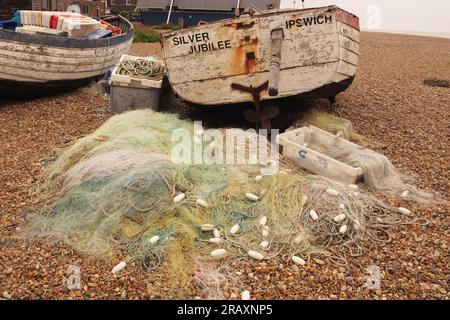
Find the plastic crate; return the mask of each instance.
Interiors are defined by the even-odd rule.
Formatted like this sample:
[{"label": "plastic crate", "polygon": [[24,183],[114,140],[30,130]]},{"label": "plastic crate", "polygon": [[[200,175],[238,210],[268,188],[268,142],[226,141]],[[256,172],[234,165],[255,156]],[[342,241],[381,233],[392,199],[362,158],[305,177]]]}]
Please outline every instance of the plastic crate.
[{"label": "plastic crate", "polygon": [[[149,108],[155,110],[159,110],[159,103],[162,85],[162,80],[155,80],[136,78],[128,76],[117,74],[117,65],[113,71],[110,79],[111,83],[111,110],[115,113],[121,113],[130,110]],[[130,60],[145,59],[163,64],[163,62],[153,57],[138,57],[127,55],[123,55],[120,60],[120,62],[126,59]]]},{"label": "plastic crate", "polygon": [[333,146],[333,148],[343,148],[347,145],[357,146],[343,138],[333,135],[328,132],[313,126],[308,126],[286,132],[277,136],[277,143],[283,147],[282,154],[298,166],[319,175],[338,181],[342,183],[351,184],[355,183],[358,178],[364,174],[364,170],[360,167],[356,168],[334,159],[329,156],[317,151],[316,147],[320,145],[322,149],[328,146]]},{"label": "plastic crate", "polygon": [[[162,86],[162,80],[154,80],[138,78],[117,74],[118,65],[116,66],[112,73],[111,80],[113,84],[125,86],[145,88],[155,88],[160,89]],[[119,62],[120,63],[125,60],[133,60],[135,61],[140,59],[144,59],[150,61],[154,61],[164,65],[163,60],[159,60],[154,57],[139,57],[128,55],[122,55]]]}]

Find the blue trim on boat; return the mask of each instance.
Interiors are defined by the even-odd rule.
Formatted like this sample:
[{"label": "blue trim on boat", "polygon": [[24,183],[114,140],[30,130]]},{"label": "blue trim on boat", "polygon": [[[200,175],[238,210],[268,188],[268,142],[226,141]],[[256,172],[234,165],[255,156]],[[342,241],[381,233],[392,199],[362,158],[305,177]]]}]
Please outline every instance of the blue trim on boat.
[{"label": "blue trim on boat", "polygon": [[43,45],[54,47],[69,48],[96,48],[114,46],[127,41],[133,37],[133,30],[130,30],[128,33],[112,37],[93,40],[64,38],[55,36],[38,35],[19,33],[8,30],[0,30],[0,40],[13,41],[30,44]]}]

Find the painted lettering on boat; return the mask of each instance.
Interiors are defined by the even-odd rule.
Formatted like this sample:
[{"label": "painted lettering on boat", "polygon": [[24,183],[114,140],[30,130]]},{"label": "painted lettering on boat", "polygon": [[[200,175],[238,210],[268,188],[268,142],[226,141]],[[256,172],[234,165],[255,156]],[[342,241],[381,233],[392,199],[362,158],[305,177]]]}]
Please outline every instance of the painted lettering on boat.
[{"label": "painted lettering on boat", "polygon": [[293,19],[285,21],[285,23],[286,29],[290,29],[295,26],[299,28],[301,27],[308,26],[319,25],[323,24],[332,23],[332,16],[330,15],[319,15],[317,16],[306,17],[295,19]]},{"label": "painted lettering on boat", "polygon": [[213,42],[210,41],[210,36],[208,32],[201,32],[203,33],[198,33],[190,35],[183,35],[175,37],[172,40],[174,46],[185,45],[190,45],[188,53],[189,54],[227,49],[231,49],[231,40],[225,40]]},{"label": "painted lettering on boat", "polygon": [[176,46],[186,44],[204,42],[209,41],[209,35],[206,31],[202,33],[198,33],[190,35],[184,35],[178,36],[173,38],[173,42],[174,46]]},{"label": "painted lettering on boat", "polygon": [[212,42],[195,45],[190,46],[189,54],[202,52],[213,51],[232,48],[231,47],[231,40],[226,40],[224,41]]}]

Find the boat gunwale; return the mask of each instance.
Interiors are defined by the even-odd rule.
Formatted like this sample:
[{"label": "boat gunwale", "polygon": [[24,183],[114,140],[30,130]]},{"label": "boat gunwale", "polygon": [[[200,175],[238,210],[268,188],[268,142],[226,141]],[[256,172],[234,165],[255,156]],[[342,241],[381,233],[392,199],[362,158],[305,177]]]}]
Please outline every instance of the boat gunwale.
[{"label": "boat gunwale", "polygon": [[9,30],[0,30],[0,41],[13,41],[27,44],[44,45],[52,47],[80,49],[98,48],[115,46],[125,42],[132,38],[134,34],[134,28],[132,23],[123,17],[119,15],[120,19],[128,24],[130,28],[126,33],[112,37],[92,40],[61,37],[49,35],[20,33]]},{"label": "boat gunwale", "polygon": [[[273,9],[269,11],[263,11],[262,13],[256,14],[252,16],[246,15],[242,15],[238,17],[224,19],[210,22],[205,25],[201,25],[193,26],[186,28],[178,30],[171,31],[167,31],[162,33],[161,42],[163,45],[164,41],[163,39],[172,37],[180,32],[186,32],[202,28],[206,26],[213,26],[218,24],[222,24],[232,20],[238,20],[248,18],[262,18],[273,15],[277,14],[292,13],[302,12],[313,11],[320,9],[327,11],[335,11],[339,10],[359,19],[356,15],[341,8],[336,5],[328,5],[330,6],[315,7],[311,8],[299,9]],[[239,21],[236,22],[239,23]]]}]

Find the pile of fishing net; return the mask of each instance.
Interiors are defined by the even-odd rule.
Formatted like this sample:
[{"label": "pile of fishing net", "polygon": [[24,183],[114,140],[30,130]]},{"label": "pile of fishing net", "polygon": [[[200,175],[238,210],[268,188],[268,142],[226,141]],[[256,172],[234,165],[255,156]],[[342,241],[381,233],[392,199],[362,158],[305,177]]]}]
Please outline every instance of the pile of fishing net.
[{"label": "pile of fishing net", "polygon": [[351,121],[336,116],[321,110],[315,109],[311,109],[299,120],[294,123],[288,130],[296,129],[302,127],[310,125],[317,127],[336,135],[340,135],[346,139],[350,140],[354,134],[353,127]]},{"label": "pile of fishing net", "polygon": [[[384,244],[390,240],[384,228],[394,224],[412,223],[416,221],[412,213],[402,214],[397,208],[389,208],[367,193],[320,177],[299,172],[282,160],[278,173],[263,176],[260,171],[268,163],[256,164],[242,163],[238,165],[212,164],[178,164],[173,161],[174,140],[173,133],[182,130],[191,134],[193,142],[205,147],[215,142],[200,138],[207,133],[195,132],[192,121],[181,120],[175,116],[146,110],[137,110],[113,117],[93,133],[79,140],[63,151],[55,161],[46,168],[47,181],[41,189],[46,205],[28,220],[29,235],[61,241],[82,253],[108,260],[123,267],[128,263],[135,262],[145,271],[164,267],[171,273],[172,287],[181,296],[190,296],[189,285],[193,280],[204,284],[207,274],[219,281],[223,275],[214,274],[208,266],[199,267],[198,261],[232,261],[238,259],[277,259],[302,265],[313,255],[324,255],[344,266],[346,254],[359,255],[364,248]],[[238,130],[249,141],[258,135]],[[329,246],[336,246],[342,254],[330,253]],[[261,144],[270,144],[267,140],[258,138]],[[217,291],[207,297],[221,297]]]}]

